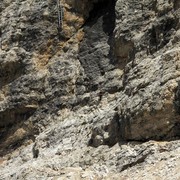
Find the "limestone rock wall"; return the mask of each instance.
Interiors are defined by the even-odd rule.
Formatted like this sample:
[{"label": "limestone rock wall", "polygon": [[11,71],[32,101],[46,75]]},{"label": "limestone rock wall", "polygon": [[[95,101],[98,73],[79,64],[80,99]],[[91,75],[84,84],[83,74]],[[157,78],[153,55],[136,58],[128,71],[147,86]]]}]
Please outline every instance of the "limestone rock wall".
[{"label": "limestone rock wall", "polygon": [[[0,179],[52,179],[50,177],[82,179],[116,179],[120,176],[125,179],[136,179],[163,177],[169,172],[167,179],[179,179],[179,162],[180,110],[180,29],[180,6],[178,0],[125,0],[62,0],[61,4],[63,8],[63,18],[62,31],[58,32],[58,11],[56,1],[50,0],[46,1],[28,0],[23,1],[17,0],[1,0],[0,5],[0,36],[1,40],[0,57]],[[171,142],[144,142],[149,140],[168,141]],[[153,175],[150,170],[152,167],[157,170]]]},{"label": "limestone rock wall", "polygon": [[119,109],[123,123],[125,126],[125,132],[124,137],[131,139],[146,139],[153,138],[160,139],[179,135],[179,121],[175,95],[178,89],[179,75],[179,70],[178,66],[179,62],[179,44],[175,39],[178,37],[179,21],[178,11],[173,8],[173,1],[145,1],[141,2],[129,1],[117,1],[116,8],[116,13],[115,44],[115,53],[117,56],[117,62],[120,68],[124,69],[123,80],[123,98],[121,101],[122,105]]}]

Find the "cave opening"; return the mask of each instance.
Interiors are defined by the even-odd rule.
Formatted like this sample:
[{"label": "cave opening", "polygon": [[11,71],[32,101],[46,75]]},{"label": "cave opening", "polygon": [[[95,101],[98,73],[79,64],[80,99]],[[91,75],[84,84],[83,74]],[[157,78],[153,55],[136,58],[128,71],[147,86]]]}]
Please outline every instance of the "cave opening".
[{"label": "cave opening", "polygon": [[108,32],[108,34],[112,33],[114,29],[115,25],[115,8],[116,0],[99,0],[99,1],[93,4],[93,9],[90,11],[89,16],[89,17],[86,22],[87,23],[93,22],[94,24],[94,21],[98,21],[96,20],[103,15],[105,16],[103,17],[104,23],[104,28],[105,32]]},{"label": "cave opening", "polygon": [[93,19],[97,17],[98,15],[98,17],[102,15],[104,11],[105,12],[107,9],[113,9],[111,8],[115,6],[115,2],[117,1],[113,0],[99,0],[98,2],[94,2],[93,5],[93,9],[90,11],[89,16],[92,20]]}]

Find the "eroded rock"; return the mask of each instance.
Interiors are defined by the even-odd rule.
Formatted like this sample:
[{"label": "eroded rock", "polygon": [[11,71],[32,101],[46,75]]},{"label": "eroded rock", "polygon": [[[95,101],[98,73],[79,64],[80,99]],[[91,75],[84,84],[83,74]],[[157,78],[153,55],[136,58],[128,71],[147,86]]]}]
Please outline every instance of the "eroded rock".
[{"label": "eroded rock", "polygon": [[[180,38],[179,27],[179,1],[155,0],[134,1],[130,0],[119,0],[115,1],[105,0],[83,0],[77,1],[73,0],[61,1],[64,14],[63,18],[62,31],[58,30],[58,11],[56,1],[19,1],[15,0],[7,1],[3,0],[0,4],[0,35],[1,39],[0,60],[0,154],[0,179],[7,179],[48,179],[52,178],[103,179],[117,179],[121,177],[125,179],[154,179],[158,178],[179,179],[179,138],[180,134],[179,91],[180,72],[179,67],[180,53],[179,42]],[[154,141],[146,142],[152,139],[162,141],[168,140],[171,142],[158,142]]]}]

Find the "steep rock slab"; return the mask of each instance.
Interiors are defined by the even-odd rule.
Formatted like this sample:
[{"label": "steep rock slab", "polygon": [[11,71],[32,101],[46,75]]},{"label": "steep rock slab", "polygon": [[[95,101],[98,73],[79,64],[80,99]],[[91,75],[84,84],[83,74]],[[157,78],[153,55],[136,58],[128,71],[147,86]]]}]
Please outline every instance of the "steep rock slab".
[{"label": "steep rock slab", "polygon": [[140,2],[138,1],[128,1],[118,0],[116,6],[116,14],[117,16],[115,32],[115,53],[117,57],[117,63],[120,69],[124,68],[123,83],[124,90],[119,111],[122,135],[125,139],[130,140],[163,139],[174,138],[180,134],[179,128],[180,118],[177,108],[178,94],[176,97],[180,76],[179,65],[179,41],[173,42],[176,38],[179,28],[179,22],[178,9],[176,12],[173,5],[174,2],[164,1],[158,2],[153,0]]},{"label": "steep rock slab", "polygon": [[[0,161],[1,166],[0,177],[5,179],[18,178],[22,179],[59,177],[66,179],[77,175],[77,178],[113,178],[113,172],[117,173],[117,179],[123,174],[125,178],[139,178],[137,174],[141,172],[139,176],[144,176],[153,165],[160,173],[160,177],[166,176],[168,171],[168,177],[178,177],[179,151],[179,141],[170,142],[165,145],[157,145],[157,142],[144,143],[134,142],[123,145],[122,140],[134,140],[143,141],[149,139],[173,139],[178,136],[179,128],[179,53],[179,9],[176,1],[141,1],[116,1],[116,27],[113,35],[114,21],[114,8],[115,4],[111,4],[112,1],[90,1],[85,0],[79,1],[72,0],[62,1],[64,9],[64,29],[58,38],[57,21],[57,11],[55,1],[25,1],[3,1],[2,12],[3,21],[0,25],[2,32],[3,41],[1,53],[4,54],[2,61],[5,65],[4,57],[16,46],[22,45],[24,54],[29,56],[22,60],[15,56],[15,62],[20,62],[26,66],[15,78],[11,76],[1,89],[1,136],[1,155],[5,155]],[[157,170],[152,178],[157,178]]]}]

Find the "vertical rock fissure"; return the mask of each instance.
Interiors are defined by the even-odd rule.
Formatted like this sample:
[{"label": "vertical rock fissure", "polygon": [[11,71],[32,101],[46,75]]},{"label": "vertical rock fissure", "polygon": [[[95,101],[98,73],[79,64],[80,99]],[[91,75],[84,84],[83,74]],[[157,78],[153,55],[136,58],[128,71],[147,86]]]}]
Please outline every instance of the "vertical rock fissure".
[{"label": "vertical rock fissure", "polygon": [[83,40],[80,46],[79,57],[80,62],[82,66],[89,81],[94,82],[98,79],[97,78],[102,76],[107,72],[113,69],[114,68],[113,61],[113,51],[112,46],[113,42],[113,32],[115,25],[115,1],[111,1],[107,0],[105,1],[101,1],[95,4],[93,10],[89,13],[89,17],[84,25],[84,29],[85,35]]}]

